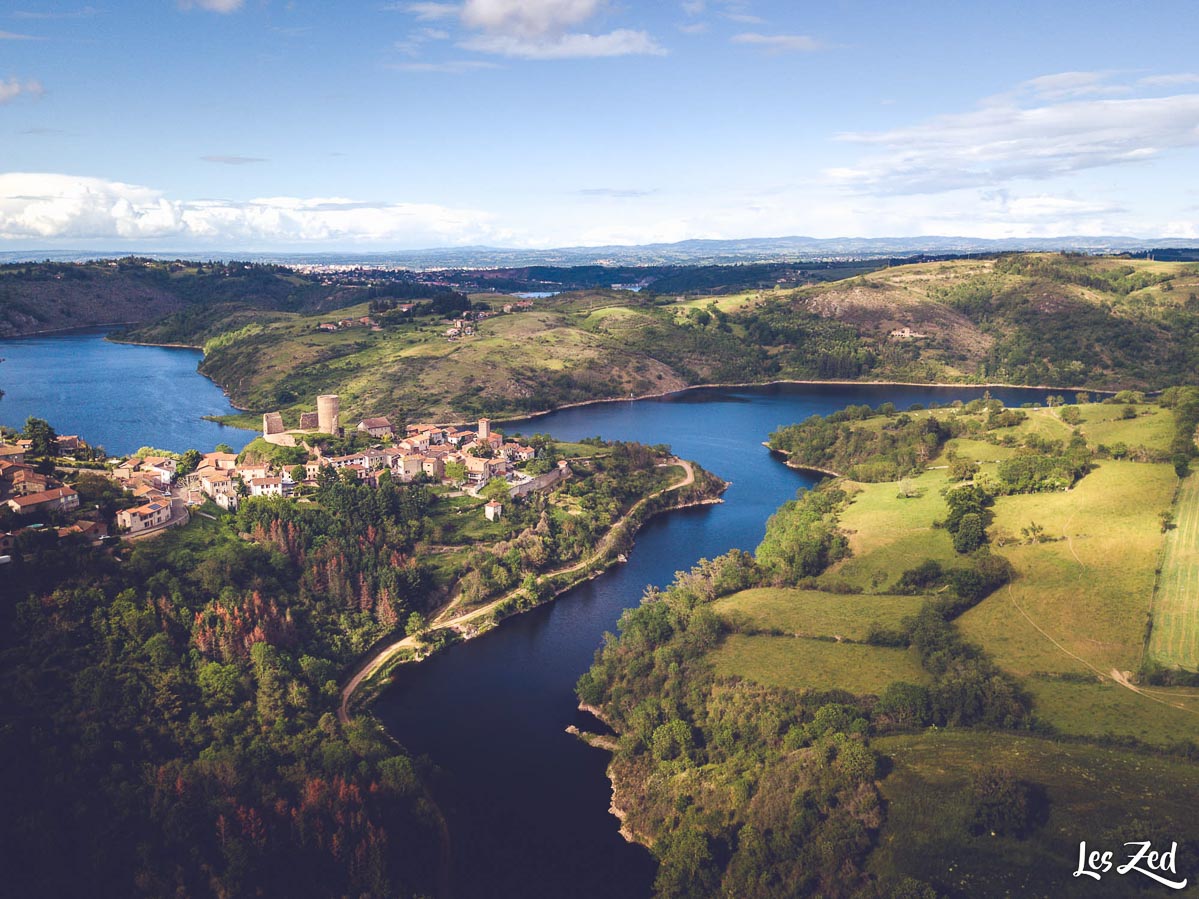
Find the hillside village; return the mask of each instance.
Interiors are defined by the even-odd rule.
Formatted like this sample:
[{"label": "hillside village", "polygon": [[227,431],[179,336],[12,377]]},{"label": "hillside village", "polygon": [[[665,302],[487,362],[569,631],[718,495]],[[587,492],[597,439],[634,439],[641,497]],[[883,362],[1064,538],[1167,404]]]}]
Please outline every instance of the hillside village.
[{"label": "hillside village", "polygon": [[[80,535],[97,542],[108,534],[104,521],[76,514],[81,508],[79,492],[58,478],[56,473],[46,473],[26,459],[35,448],[31,439],[19,439],[13,443],[0,445],[0,510],[19,521],[28,520],[34,530],[53,531],[60,537]],[[11,531],[0,528],[0,565],[7,564],[21,529]],[[59,452],[86,452],[90,448],[76,435],[58,437]],[[54,520],[61,525],[50,529],[37,519]]]},{"label": "hillside village", "polygon": [[[493,480],[503,481],[509,494],[517,497],[553,484],[570,474],[565,460],[552,470],[535,476],[517,468],[537,457],[533,447],[506,440],[502,433],[492,429],[489,419],[480,419],[475,431],[440,425],[408,424],[402,437],[396,434],[387,417],[370,417],[360,420],[351,435],[379,441],[365,448],[333,456],[322,451],[320,437],[341,438],[346,435],[338,420],[338,399],[335,395],[318,397],[318,412],[301,415],[301,429],[283,430],[279,413],[264,414],[263,439],[272,445],[301,448],[307,453],[304,461],[289,464],[243,459],[229,453],[209,453],[182,484],[190,503],[210,499],[225,510],[235,509],[241,496],[293,496],[301,486],[315,487],[324,469],[342,472],[376,485],[385,472],[395,482],[408,483],[421,479],[456,487],[472,497]],[[488,518],[499,516],[501,504],[493,501],[487,508]]]},{"label": "hillside village", "polygon": [[[24,438],[0,446],[0,509],[22,526],[0,530],[0,559],[8,558],[23,533],[80,534],[97,546],[109,537],[106,521],[92,505],[81,504],[80,492],[61,479],[75,465],[120,489],[121,505],[113,517],[118,533],[135,538],[189,521],[190,510],[210,501],[225,511],[233,511],[244,497],[292,497],[303,503],[323,476],[353,477],[376,487],[385,476],[398,483],[420,482],[444,485],[456,495],[475,497],[491,483],[482,514],[491,522],[502,517],[504,496],[520,497],[551,486],[572,475],[566,460],[533,472],[522,470],[538,456],[535,447],[508,440],[484,417],[474,430],[431,424],[409,424],[399,436],[385,416],[363,418],[348,434],[340,424],[337,396],[318,397],[318,412],[302,415],[299,429],[284,430],[279,413],[264,414],[263,439],[268,445],[290,449],[285,459],[271,459],[251,450],[240,454],[221,450],[182,456],[146,453],[115,461],[93,459],[92,449],[77,435],[54,437],[54,453],[33,453],[33,441]],[[331,439],[351,451],[332,455],[321,448]]]}]

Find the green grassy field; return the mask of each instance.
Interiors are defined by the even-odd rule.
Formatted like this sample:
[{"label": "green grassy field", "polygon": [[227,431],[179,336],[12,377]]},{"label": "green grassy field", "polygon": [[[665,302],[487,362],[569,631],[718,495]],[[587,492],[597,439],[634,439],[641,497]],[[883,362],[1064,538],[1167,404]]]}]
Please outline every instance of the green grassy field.
[{"label": "green grassy field", "polygon": [[[910,876],[929,882],[944,896],[1094,897],[1160,894],[1170,891],[1142,878],[1110,874],[1100,881],[1070,876],[1077,867],[1079,841],[1123,853],[1125,840],[1156,839],[1167,850],[1171,841],[1199,841],[1199,821],[1192,812],[1199,799],[1199,779],[1192,764],[1182,760],[1093,745],[1054,742],[1033,737],[965,731],[944,731],[875,739],[872,745],[890,759],[891,769],[880,785],[888,804],[888,816],[870,860],[870,871],[883,879]],[[1039,824],[1026,839],[970,833],[972,810],[967,796],[971,776],[979,769],[1000,764],[1029,785],[1040,809]],[[1180,847],[1179,875],[1195,883],[1196,869],[1180,870],[1191,860]]]},{"label": "green grassy field", "polygon": [[[1114,681],[1112,673],[1139,671],[1156,571],[1163,543],[1159,514],[1170,506],[1177,479],[1170,464],[1101,459],[1071,490],[996,497],[988,530],[994,551],[1011,561],[1015,578],[955,621],[964,638],[982,647],[1004,669],[1017,676],[1033,698],[1035,715],[1063,733],[1088,737],[1119,736],[1165,746],[1199,732],[1199,696],[1177,688],[1131,689]],[[739,613],[752,626],[792,633],[861,639],[873,624],[901,621],[903,600],[886,596],[902,572],[929,558],[950,566],[963,563],[946,531],[933,525],[948,512],[942,490],[950,483],[943,455],[923,474],[906,480],[912,498],[901,497],[900,483],[842,483],[853,499],[839,518],[853,554],[817,579],[819,584],[860,589],[865,594],[849,596],[776,590],[747,591],[721,601],[718,608],[734,623]],[[1149,650],[1173,665],[1199,651],[1199,594],[1199,569],[1199,479],[1187,494],[1178,529],[1170,532],[1171,554],[1158,601],[1162,626]],[[1174,425],[1171,411],[1142,405],[1136,419],[1123,419],[1123,405],[1088,404],[1080,407],[1091,445],[1116,437],[1132,446],[1161,446]],[[811,683],[799,673],[806,661],[787,662],[778,647],[754,661],[744,646],[722,649],[722,665],[784,682]],[[1016,427],[989,432],[996,437],[1030,435],[1060,439],[1071,433],[1056,409],[1028,409],[1029,419]],[[1018,451],[975,438],[956,438],[946,445],[959,455],[983,461],[982,476],[995,478],[998,461]],[[819,677],[859,685],[864,679],[848,656],[823,653]],[[1043,528],[1047,542],[1030,543],[1020,531],[1034,523]],[[923,598],[911,598],[908,609],[917,610]],[[956,415],[953,410],[938,410],[936,416]]]},{"label": "green grassy field", "polygon": [[1122,419],[1123,410],[1128,407],[1121,405],[1088,404],[1079,407],[1082,414],[1080,429],[1092,446],[1103,445],[1111,446],[1117,443],[1123,443],[1129,446],[1144,446],[1150,449],[1164,451],[1168,450],[1174,434],[1174,418],[1169,410],[1151,406],[1137,406],[1138,417],[1133,419]]},{"label": "green grassy field", "polygon": [[1011,587],[998,591],[958,619],[964,636],[987,647],[999,664],[1020,675],[1034,672],[1135,671],[1139,665],[1161,539],[1158,513],[1169,506],[1176,479],[1171,465],[1103,461],[1071,490],[1003,497],[996,501],[990,534],[1019,535],[1022,528],[1036,522],[1053,542],[1004,546],[1002,552],[1017,571]]},{"label": "green grassy field", "polygon": [[841,637],[852,640],[864,640],[872,627],[897,628],[904,617],[917,612],[923,600],[917,597],[905,596],[834,594],[825,592],[782,588],[758,588],[740,592],[719,600],[713,609],[729,622],[744,622],[755,628],[764,630],[777,629],[793,634],[807,636]]},{"label": "green grassy field", "polygon": [[1038,717],[1051,723],[1057,731],[1071,736],[1132,738],[1150,745],[1167,746],[1192,738],[1199,730],[1199,692],[1180,688],[1144,688],[1145,692],[1137,693],[1108,679],[1103,681],[1091,674],[1086,681],[1036,677],[1024,679],[1023,685],[1031,694]]},{"label": "green grassy field", "polygon": [[933,470],[909,480],[919,495],[909,498],[898,498],[899,484],[892,482],[869,484],[847,482],[847,489],[854,492],[853,502],[841,516],[841,526],[848,533],[852,556],[823,576],[825,582],[842,581],[871,592],[884,592],[907,569],[928,558],[951,563],[956,557],[950,536],[946,531],[933,528],[933,522],[946,514],[946,504],[939,491],[947,484],[945,471]]},{"label": "green grassy field", "polygon": [[928,679],[914,651],[798,637],[752,636],[733,634],[711,655],[717,674],[723,676],[738,676],[766,685],[802,690],[820,690],[843,689],[858,694],[879,694],[892,682],[925,683]]},{"label": "green grassy field", "polygon": [[1176,526],[1167,532],[1161,572],[1153,606],[1153,627],[1148,648],[1149,653],[1162,664],[1193,669],[1199,668],[1199,476],[1191,476],[1181,483],[1176,508]]}]

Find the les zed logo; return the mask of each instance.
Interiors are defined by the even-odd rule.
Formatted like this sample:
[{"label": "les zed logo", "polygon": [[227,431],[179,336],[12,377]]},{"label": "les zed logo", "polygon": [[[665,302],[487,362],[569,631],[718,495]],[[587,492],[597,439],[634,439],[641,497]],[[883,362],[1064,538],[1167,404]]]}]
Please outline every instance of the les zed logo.
[{"label": "les zed logo", "polygon": [[[1152,851],[1150,841],[1125,842],[1125,847],[1135,847],[1128,861],[1114,869],[1120,876],[1134,871],[1170,888],[1183,890],[1187,885],[1188,879],[1174,880],[1168,879],[1165,875],[1177,876],[1175,868],[1177,843],[1173,842],[1167,852]],[[1102,852],[1095,850],[1087,853],[1086,841],[1081,841],[1079,848],[1079,868],[1073,873],[1073,877],[1086,876],[1099,881],[1103,873],[1111,872],[1113,865],[1113,853],[1109,851]]]}]

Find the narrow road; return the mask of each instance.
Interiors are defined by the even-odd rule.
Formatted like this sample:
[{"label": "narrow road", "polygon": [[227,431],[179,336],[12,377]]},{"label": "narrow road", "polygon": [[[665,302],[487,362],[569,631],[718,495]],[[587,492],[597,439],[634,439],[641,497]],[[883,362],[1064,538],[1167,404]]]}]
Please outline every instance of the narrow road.
[{"label": "narrow road", "polygon": [[[678,483],[655,492],[639,501],[616,523],[607,532],[591,555],[574,564],[540,574],[538,582],[583,569],[605,553],[618,529],[647,502],[668,492],[680,490],[695,483],[694,467],[686,460],[675,458],[657,467],[681,466],[685,471],[685,478]],[[349,724],[349,705],[353,695],[362,684],[402,650],[417,648],[421,641],[413,636],[407,636],[382,647],[359,664],[354,673],[341,690],[338,717],[342,724]],[[433,619],[433,629],[456,628],[492,613],[501,604],[520,591],[515,590],[469,612],[453,615],[454,603],[450,603]]]}]

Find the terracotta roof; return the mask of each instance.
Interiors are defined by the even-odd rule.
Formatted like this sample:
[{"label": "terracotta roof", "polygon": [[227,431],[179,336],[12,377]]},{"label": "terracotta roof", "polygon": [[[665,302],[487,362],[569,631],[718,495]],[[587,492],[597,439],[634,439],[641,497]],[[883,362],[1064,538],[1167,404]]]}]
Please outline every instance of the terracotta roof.
[{"label": "terracotta roof", "polygon": [[33,506],[65,498],[76,495],[76,491],[69,487],[59,487],[53,489],[25,496],[12,498],[9,502],[14,502],[20,507]]},{"label": "terracotta roof", "polygon": [[362,420],[361,424],[369,429],[378,428],[389,428],[392,426],[386,417],[373,417]]}]

